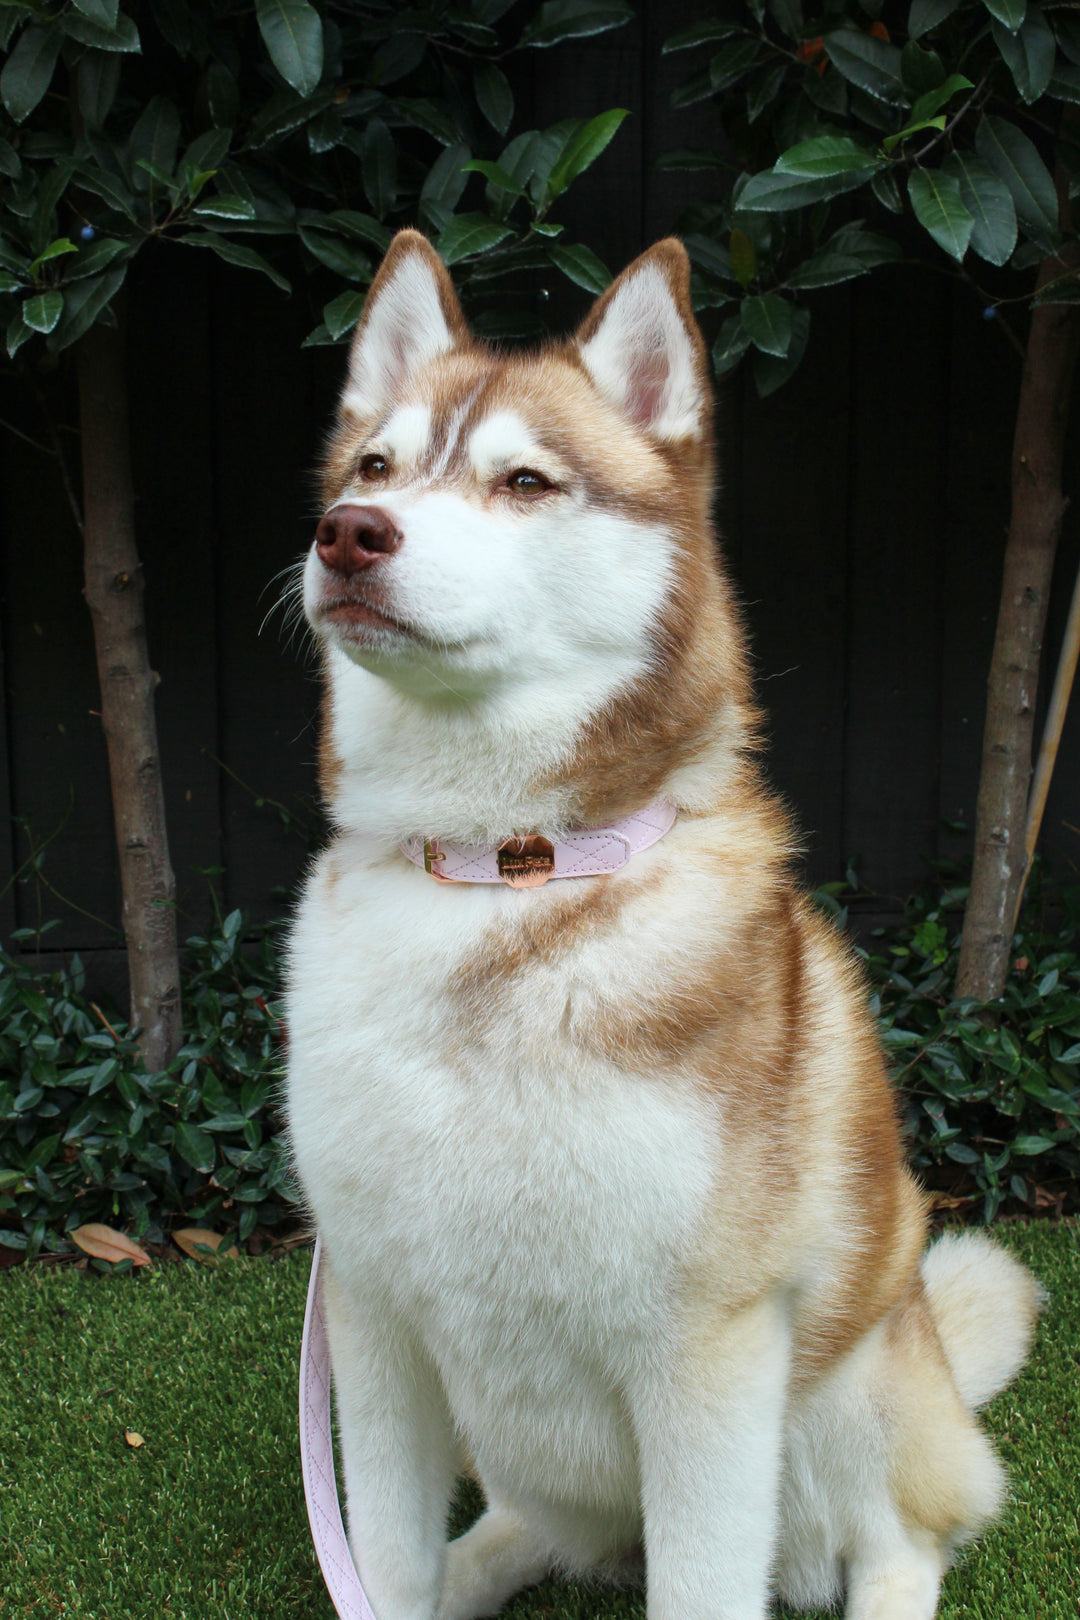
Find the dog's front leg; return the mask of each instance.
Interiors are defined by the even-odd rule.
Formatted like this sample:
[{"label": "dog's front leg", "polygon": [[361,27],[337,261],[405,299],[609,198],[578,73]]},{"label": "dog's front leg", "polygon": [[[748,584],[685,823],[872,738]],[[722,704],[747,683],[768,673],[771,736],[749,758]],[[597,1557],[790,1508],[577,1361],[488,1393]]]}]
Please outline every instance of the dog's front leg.
[{"label": "dog's front leg", "polygon": [[326,1315],[345,1479],[349,1542],[358,1573],[378,1620],[433,1620],[441,1590],[446,1552],[446,1524],[457,1459],[446,1402],[435,1369],[405,1326],[372,1301],[355,1298],[333,1282],[332,1272],[326,1279]]},{"label": "dog's front leg", "polygon": [[634,1412],[642,1479],[649,1620],[766,1620],[777,1531],[783,1426],[790,1356],[790,1331],[784,1302],[770,1297],[715,1322],[702,1312],[668,1361],[639,1393]]}]

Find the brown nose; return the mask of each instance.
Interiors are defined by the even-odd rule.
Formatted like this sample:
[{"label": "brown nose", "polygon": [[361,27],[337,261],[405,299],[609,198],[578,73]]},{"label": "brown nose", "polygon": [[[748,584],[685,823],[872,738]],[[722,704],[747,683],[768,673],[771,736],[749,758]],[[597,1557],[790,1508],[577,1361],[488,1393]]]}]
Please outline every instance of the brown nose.
[{"label": "brown nose", "polygon": [[382,557],[392,554],[402,544],[403,536],[388,512],[376,506],[358,505],[343,505],[334,508],[321,519],[316,530],[315,543],[318,556],[327,568],[347,578],[369,567]]}]

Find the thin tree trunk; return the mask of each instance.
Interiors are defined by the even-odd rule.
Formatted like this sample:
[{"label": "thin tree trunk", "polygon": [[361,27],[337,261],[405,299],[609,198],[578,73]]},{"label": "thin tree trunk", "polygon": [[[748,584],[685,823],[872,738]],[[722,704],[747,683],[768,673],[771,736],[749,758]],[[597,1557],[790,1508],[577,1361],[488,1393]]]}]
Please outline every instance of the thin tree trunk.
[{"label": "thin tree trunk", "polygon": [[[996,635],[988,684],[988,700],[976,818],[974,867],[961,944],[955,994],[991,1002],[1004,988],[1018,902],[1026,870],[1025,830],[1032,763],[1032,740],[1041,651],[1053,565],[1067,500],[1062,491],[1062,466],[1070,396],[1080,337],[1080,307],[1049,304],[1033,309],[1018,403],[1012,462],[1012,506]],[[1075,245],[1042,262],[1037,282],[1039,288],[1080,265]],[[1068,208],[1059,178],[1063,223]]]},{"label": "thin tree trunk", "polygon": [[123,899],[123,922],[128,954],[132,1021],[140,1028],[139,1045],[148,1069],[165,1068],[180,1044],[180,979],[174,904],[175,886],[169,858],[153,698],[159,678],[149,665],[143,603],[143,575],[136,547],[126,378],[121,330],[95,323],[76,346],[83,474],[85,591],[93,622]]}]

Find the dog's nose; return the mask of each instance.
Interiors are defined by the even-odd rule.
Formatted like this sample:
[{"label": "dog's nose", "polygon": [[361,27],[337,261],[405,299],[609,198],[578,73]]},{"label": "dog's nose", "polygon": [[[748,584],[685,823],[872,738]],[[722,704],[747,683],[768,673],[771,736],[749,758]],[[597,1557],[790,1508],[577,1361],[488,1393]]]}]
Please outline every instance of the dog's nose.
[{"label": "dog's nose", "polygon": [[327,568],[345,577],[350,577],[397,550],[404,537],[388,512],[376,506],[362,505],[343,505],[334,508],[322,517],[316,529],[315,543],[318,556]]}]

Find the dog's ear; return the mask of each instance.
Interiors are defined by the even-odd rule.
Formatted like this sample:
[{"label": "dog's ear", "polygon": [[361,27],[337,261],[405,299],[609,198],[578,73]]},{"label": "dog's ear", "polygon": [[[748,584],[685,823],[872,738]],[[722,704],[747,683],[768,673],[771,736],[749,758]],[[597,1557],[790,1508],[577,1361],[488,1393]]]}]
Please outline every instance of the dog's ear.
[{"label": "dog's ear", "polygon": [[709,400],[708,371],[703,341],[691,308],[689,259],[681,242],[671,237],[656,244],[628,266],[598,300],[576,335],[582,360],[597,388],[641,429],[658,440],[670,443],[703,437],[707,429]]},{"label": "dog's ear", "polygon": [[342,407],[362,420],[377,416],[409,373],[469,339],[466,323],[448,271],[426,238],[418,231],[407,229],[396,234],[373,281],[350,352],[348,378],[342,401]]}]

